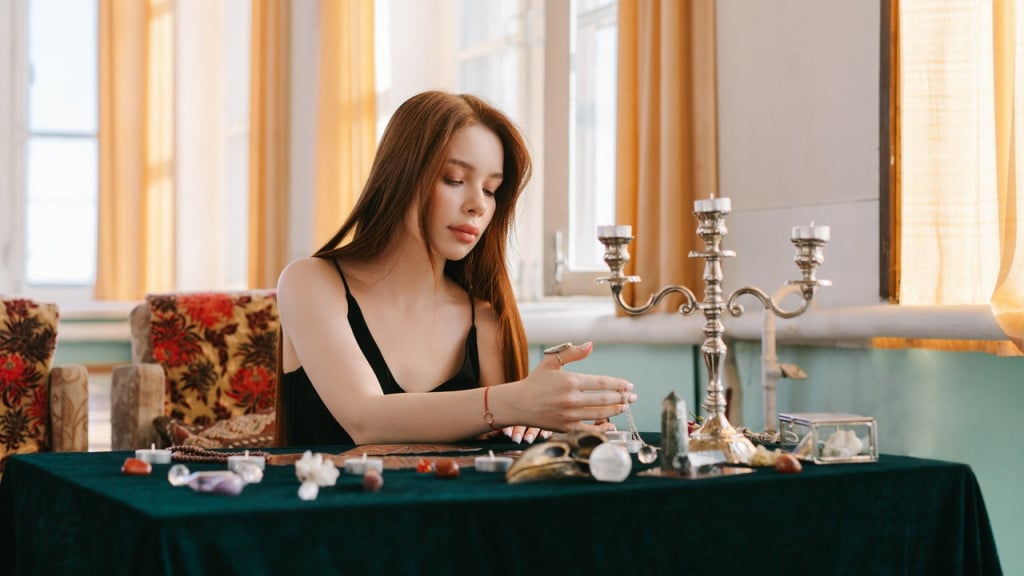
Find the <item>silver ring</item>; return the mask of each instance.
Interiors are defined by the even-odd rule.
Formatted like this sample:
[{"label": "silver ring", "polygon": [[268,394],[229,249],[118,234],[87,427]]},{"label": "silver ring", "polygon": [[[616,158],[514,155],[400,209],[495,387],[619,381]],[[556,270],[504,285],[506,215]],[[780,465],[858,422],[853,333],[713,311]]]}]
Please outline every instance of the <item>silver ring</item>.
[{"label": "silver ring", "polygon": [[568,342],[547,348],[542,352],[546,355],[551,354],[557,354],[570,348],[572,344]]},{"label": "silver ring", "polygon": [[556,357],[560,365],[560,367],[564,367],[564,362],[560,356],[560,352],[564,351],[570,348],[572,344],[568,342],[547,348],[542,352],[546,355],[554,354]]}]

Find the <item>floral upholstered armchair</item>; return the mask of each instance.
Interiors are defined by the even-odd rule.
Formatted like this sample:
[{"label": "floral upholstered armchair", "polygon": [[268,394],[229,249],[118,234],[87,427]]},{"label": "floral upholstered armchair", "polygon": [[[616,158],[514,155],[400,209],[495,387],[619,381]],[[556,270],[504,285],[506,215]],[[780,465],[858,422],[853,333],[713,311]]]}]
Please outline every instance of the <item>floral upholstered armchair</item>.
[{"label": "floral upholstered armchair", "polygon": [[279,324],[275,291],[260,291],[151,294],[131,312],[132,364],[115,367],[112,375],[111,404],[112,450],[136,449],[150,446],[191,445],[207,448],[267,447],[273,443],[274,411],[277,382],[277,344]]},{"label": "floral upholstered armchair", "polygon": [[59,312],[57,305],[20,298],[0,298],[0,477],[3,473],[8,457],[13,454],[54,451],[88,451],[88,375],[83,365],[52,366],[56,347]]}]

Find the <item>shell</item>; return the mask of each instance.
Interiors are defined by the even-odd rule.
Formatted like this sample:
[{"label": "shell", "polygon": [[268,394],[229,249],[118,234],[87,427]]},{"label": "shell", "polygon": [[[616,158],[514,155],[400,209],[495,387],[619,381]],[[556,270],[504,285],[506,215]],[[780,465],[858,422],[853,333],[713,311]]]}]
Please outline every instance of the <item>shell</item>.
[{"label": "shell", "polygon": [[524,451],[506,472],[506,482],[515,483],[573,478],[589,478],[589,456],[595,447],[605,441],[603,435],[592,433],[579,433],[554,436],[546,442],[534,445]]}]

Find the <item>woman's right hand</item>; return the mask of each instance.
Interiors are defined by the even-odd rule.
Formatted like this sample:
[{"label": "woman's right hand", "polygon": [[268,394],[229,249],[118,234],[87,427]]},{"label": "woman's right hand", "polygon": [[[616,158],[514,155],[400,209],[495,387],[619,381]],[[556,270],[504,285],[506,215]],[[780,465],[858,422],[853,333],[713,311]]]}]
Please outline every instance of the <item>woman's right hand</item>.
[{"label": "woman's right hand", "polygon": [[609,376],[585,374],[561,370],[565,365],[586,358],[592,352],[593,344],[589,342],[581,345],[570,346],[556,353],[546,354],[531,374],[514,387],[516,394],[506,394],[504,399],[515,413],[521,415],[521,421],[529,422],[543,430],[570,431],[592,431],[601,432],[614,429],[614,425],[606,419],[625,412],[629,403],[636,402],[637,396],[632,392],[633,384],[626,380]]}]

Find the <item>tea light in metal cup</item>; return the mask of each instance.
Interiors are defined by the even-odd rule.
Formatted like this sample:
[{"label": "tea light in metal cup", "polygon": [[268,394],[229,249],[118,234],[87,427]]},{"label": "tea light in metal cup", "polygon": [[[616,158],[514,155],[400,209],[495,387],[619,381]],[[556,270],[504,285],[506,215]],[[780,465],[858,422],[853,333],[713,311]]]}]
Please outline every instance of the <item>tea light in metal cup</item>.
[{"label": "tea light in metal cup", "polygon": [[792,227],[791,240],[819,240],[827,243],[830,239],[830,226],[826,225],[815,226],[813,220],[809,226],[796,226]]},{"label": "tea light in metal cup", "polygon": [[170,450],[164,449],[156,449],[155,444],[151,444],[151,448],[147,449],[137,449],[135,452],[137,460],[138,459],[151,464],[167,464],[171,462],[172,458],[172,454]]},{"label": "tea light in metal cup", "polygon": [[482,456],[476,457],[474,461],[475,469],[480,472],[505,472],[512,466],[513,459],[509,457],[495,456],[493,450],[488,450],[488,456]]},{"label": "tea light in metal cup", "polygon": [[598,238],[633,238],[631,225],[602,225],[598,227]]},{"label": "tea light in metal cup", "polygon": [[624,441],[628,440],[632,438],[632,434],[630,431],[622,430],[615,430],[611,431],[607,431],[603,433],[608,441]]},{"label": "tea light in metal cup", "polygon": [[361,458],[349,458],[344,461],[345,471],[349,474],[362,475],[368,470],[374,470],[383,474],[383,459],[368,457],[364,452]]},{"label": "tea light in metal cup", "polygon": [[705,213],[718,212],[724,214],[731,212],[731,198],[723,198],[713,197],[694,201],[694,212],[699,213]]},{"label": "tea light in metal cup", "polygon": [[256,467],[261,471],[265,470],[266,459],[262,456],[250,456],[249,451],[245,450],[244,455],[236,455],[228,456],[227,465],[229,470],[237,472],[236,468],[241,464],[248,464]]}]

